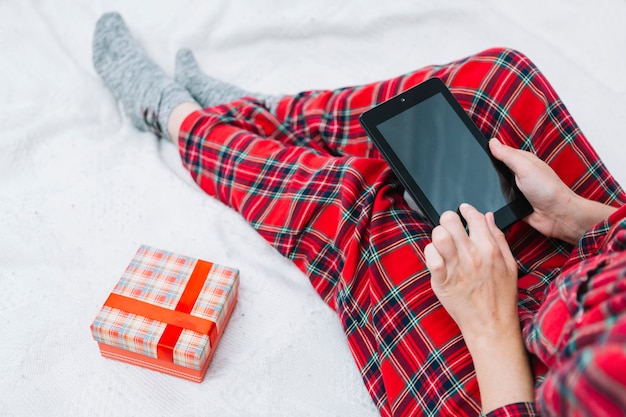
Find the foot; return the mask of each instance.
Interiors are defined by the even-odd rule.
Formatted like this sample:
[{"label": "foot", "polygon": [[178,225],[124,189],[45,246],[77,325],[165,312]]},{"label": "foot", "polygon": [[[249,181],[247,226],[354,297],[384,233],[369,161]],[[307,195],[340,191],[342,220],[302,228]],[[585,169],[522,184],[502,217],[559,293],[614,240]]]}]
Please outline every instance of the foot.
[{"label": "foot", "polygon": [[184,102],[194,102],[193,98],[186,89],[171,78],[157,65],[150,58],[145,51],[131,35],[121,16],[117,13],[112,12],[103,15],[97,22],[94,34],[93,45],[93,58],[95,69],[116,98],[121,101],[125,112],[137,129],[144,131],[151,131],[160,136],[169,136],[167,132],[167,122],[173,108]]},{"label": "foot", "polygon": [[231,102],[242,97],[252,97],[256,99],[267,103],[277,101],[277,97],[256,93],[252,93],[227,82],[211,77],[203,73],[191,51],[187,49],[180,49],[176,56],[175,80],[186,88],[200,105],[206,108],[212,106]]}]

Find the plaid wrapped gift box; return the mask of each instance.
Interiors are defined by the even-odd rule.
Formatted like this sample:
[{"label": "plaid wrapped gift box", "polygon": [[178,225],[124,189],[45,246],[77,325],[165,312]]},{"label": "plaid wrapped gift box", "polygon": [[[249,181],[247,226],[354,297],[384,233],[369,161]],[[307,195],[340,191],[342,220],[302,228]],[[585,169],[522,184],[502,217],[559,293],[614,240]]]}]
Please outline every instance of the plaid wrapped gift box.
[{"label": "plaid wrapped gift box", "polygon": [[102,356],[141,366],[194,381],[201,382],[237,300],[239,277],[238,270],[142,245],[139,249],[91,325],[92,337],[97,340]]}]

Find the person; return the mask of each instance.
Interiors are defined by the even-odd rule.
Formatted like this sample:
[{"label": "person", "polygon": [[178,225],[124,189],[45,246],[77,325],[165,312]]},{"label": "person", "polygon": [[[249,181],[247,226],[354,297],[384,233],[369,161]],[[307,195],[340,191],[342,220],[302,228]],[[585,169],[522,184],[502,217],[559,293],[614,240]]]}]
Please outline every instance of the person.
[{"label": "person", "polygon": [[[325,302],[337,312],[351,351],[370,395],[383,416],[418,415],[492,416],[553,415],[623,415],[626,410],[626,280],[626,222],[625,193],[604,166],[544,76],[526,56],[511,49],[495,48],[443,65],[432,65],[386,81],[332,90],[313,90],[294,95],[253,94],[202,73],[190,50],[177,53],[175,76],[170,77],[149,58],[117,13],[104,14],[96,24],[93,45],[94,66],[135,126],[177,143],[185,168],[204,191],[238,211],[273,247],[299,267]],[[465,203],[460,209],[469,226],[467,234],[457,214],[447,211],[435,229],[403,199],[403,188],[357,122],[361,112],[431,77],[441,78],[485,135],[494,156],[512,169],[518,185],[535,209],[531,215],[502,232],[495,226],[492,213],[483,214]]]}]

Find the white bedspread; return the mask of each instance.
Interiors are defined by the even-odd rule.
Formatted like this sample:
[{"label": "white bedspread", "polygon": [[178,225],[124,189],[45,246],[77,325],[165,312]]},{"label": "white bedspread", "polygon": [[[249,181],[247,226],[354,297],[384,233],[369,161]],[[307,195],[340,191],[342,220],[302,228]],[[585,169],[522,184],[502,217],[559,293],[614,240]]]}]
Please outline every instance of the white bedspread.
[{"label": "white bedspread", "polygon": [[[377,414],[351,357],[334,313],[319,300],[303,274],[266,244],[237,214],[198,190],[181,167],[174,146],[134,130],[96,74],[91,63],[92,30],[97,19],[104,11],[118,10],[155,60],[171,73],[177,48],[192,48],[205,71],[254,91],[291,94],[303,89],[337,87],[391,77],[427,64],[446,62],[492,46],[509,46],[527,53],[547,75],[608,166],[622,183],[626,183],[623,123],[626,116],[626,87],[623,81],[626,47],[626,3],[622,0],[487,1],[479,0],[399,1],[274,0],[151,1],[0,0],[0,416],[372,416]],[[88,326],[141,242],[235,267],[241,270],[240,300],[204,382],[197,384],[102,358]]]}]

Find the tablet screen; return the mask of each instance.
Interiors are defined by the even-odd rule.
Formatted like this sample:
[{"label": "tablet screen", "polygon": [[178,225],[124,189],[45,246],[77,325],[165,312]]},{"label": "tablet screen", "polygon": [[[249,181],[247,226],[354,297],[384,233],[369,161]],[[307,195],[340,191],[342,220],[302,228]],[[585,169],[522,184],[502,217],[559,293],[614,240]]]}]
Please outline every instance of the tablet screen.
[{"label": "tablet screen", "polygon": [[437,212],[441,213],[447,210],[456,211],[461,203],[469,203],[484,213],[488,211],[494,212],[504,206],[509,202],[503,193],[501,177],[488,155],[441,93],[437,93],[377,125],[379,131],[431,203]]}]

